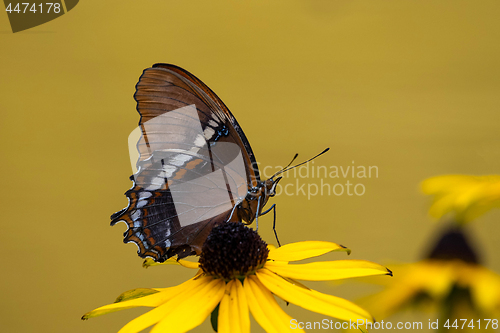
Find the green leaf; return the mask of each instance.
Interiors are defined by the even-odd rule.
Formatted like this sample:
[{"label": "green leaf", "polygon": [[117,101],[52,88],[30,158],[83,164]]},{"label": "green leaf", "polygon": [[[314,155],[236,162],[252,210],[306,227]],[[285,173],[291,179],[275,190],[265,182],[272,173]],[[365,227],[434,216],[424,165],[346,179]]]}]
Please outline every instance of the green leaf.
[{"label": "green leaf", "polygon": [[218,332],[218,323],[219,305],[221,304],[218,304],[216,308],[212,311],[211,316],[211,324],[214,331],[214,332]]},{"label": "green leaf", "polygon": [[136,289],[130,290],[125,292],[118,296],[114,303],[116,303],[130,300],[135,299],[153,294],[157,293],[158,291],[154,289],[146,288],[138,288]]}]

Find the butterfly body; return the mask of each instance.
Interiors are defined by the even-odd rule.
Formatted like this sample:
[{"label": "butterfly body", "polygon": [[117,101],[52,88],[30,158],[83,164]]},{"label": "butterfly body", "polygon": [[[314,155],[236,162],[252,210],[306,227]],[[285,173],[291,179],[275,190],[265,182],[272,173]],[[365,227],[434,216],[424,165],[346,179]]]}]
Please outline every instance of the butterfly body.
[{"label": "butterfly body", "polygon": [[270,179],[263,181],[258,182],[257,186],[250,188],[245,198],[236,208],[237,215],[239,221],[246,222],[246,224],[250,224],[254,221],[256,217],[262,215],[262,211],[268,200],[275,195],[275,189],[278,183],[281,178],[275,179],[277,180]]},{"label": "butterfly body", "polygon": [[129,225],[124,235],[124,242],[134,242],[138,247],[138,254],[142,257],[151,257],[156,261],[161,262],[173,256],[182,257],[199,254],[204,241],[214,226],[228,222],[241,222],[250,224],[260,215],[269,198],[273,196],[279,179],[260,180],[259,171],[250,145],[237,121],[228,109],[212,90],[192,74],[174,65],[158,64],[145,70],[139,80],[134,97],[137,102],[137,109],[141,117],[137,131],[139,138],[136,145],[139,156],[136,166],[137,170],[131,178],[134,183],[133,187],[125,193],[129,200],[127,207],[111,216],[112,224],[122,221]]}]

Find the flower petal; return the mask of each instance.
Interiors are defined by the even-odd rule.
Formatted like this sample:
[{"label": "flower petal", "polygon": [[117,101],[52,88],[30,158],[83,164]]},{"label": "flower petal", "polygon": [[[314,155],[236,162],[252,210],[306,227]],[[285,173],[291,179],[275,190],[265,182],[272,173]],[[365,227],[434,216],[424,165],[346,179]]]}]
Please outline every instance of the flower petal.
[{"label": "flower petal", "polygon": [[492,271],[480,266],[476,267],[474,265],[470,265],[460,273],[463,280],[465,274],[470,277],[471,281],[469,281],[471,292],[474,302],[483,313],[494,313],[500,309],[500,276]]},{"label": "flower petal", "polygon": [[[143,306],[150,307],[156,307],[164,303],[173,297],[186,290],[190,289],[196,282],[193,278],[177,286],[168,288],[163,288],[153,289],[159,292],[150,295],[129,300],[122,301],[100,307],[86,314],[82,318],[83,320],[90,318],[117,311],[125,309]],[[123,295],[122,293],[119,298]]]},{"label": "flower petal", "polygon": [[308,290],[293,285],[283,279],[274,273],[265,269],[261,269],[256,272],[257,277],[262,283],[266,287],[273,293],[282,298],[292,303],[311,311],[326,315],[343,320],[353,320],[351,321],[364,320],[373,321],[373,317],[365,310],[351,302],[341,298],[325,294],[312,290]]},{"label": "flower petal", "polygon": [[213,286],[216,281],[211,277],[204,277],[197,279],[191,279],[194,283],[189,288],[185,288],[182,292],[173,297],[166,302],[146,313],[138,317],[131,321],[122,328],[118,333],[137,333],[152,325],[159,322],[165,318],[171,313],[181,306],[184,302],[189,301],[193,298],[199,301],[196,296],[202,291]]},{"label": "flower petal", "polygon": [[269,333],[280,332],[305,332],[300,329],[292,329],[291,324],[292,318],[283,311],[267,288],[266,289],[256,276],[248,276],[244,282],[244,288],[250,310],[255,319],[265,331]]},{"label": "flower petal", "polygon": [[418,303],[419,300],[423,294],[432,299],[434,304],[440,304],[449,294],[452,288],[456,283],[455,262],[446,262],[439,260],[423,260],[423,261],[410,264],[396,265],[394,268],[395,276],[390,286],[380,292],[366,298],[363,304],[368,308],[373,310],[374,315],[378,318],[385,318],[404,308]]},{"label": "flower petal", "polygon": [[237,279],[229,282],[226,286],[226,291],[220,303],[218,322],[218,333],[237,333],[239,332],[244,333],[250,333],[250,323],[247,299],[246,298],[242,283]]},{"label": "flower petal", "polygon": [[421,183],[422,191],[426,194],[434,195],[433,203],[429,211],[430,215],[434,217],[439,218],[450,212],[455,213],[455,219],[459,222],[467,222],[478,217],[491,209],[500,207],[500,175],[475,176],[467,175],[445,175],[433,177],[425,180]]},{"label": "flower petal", "polygon": [[462,186],[466,187],[475,182],[473,176],[467,175],[460,175],[445,175],[435,176],[427,179],[421,182],[421,188],[424,193],[429,195],[434,194],[438,194],[448,192]]},{"label": "flower petal", "polygon": [[344,251],[350,254],[350,250],[343,246],[335,243],[322,241],[305,241],[288,244],[274,249],[270,249],[268,259],[282,261],[296,261],[322,255],[332,251]]},{"label": "flower petal", "polygon": [[215,279],[208,277],[212,280],[202,285],[202,288],[199,288],[189,293],[179,295],[174,299],[169,302],[170,305],[168,313],[152,328],[151,333],[167,332],[172,333],[179,333],[189,331],[202,323],[211,313],[220,302],[224,294],[226,285],[224,281],[220,279]]},{"label": "flower petal", "polygon": [[146,258],[143,263],[143,268],[147,268],[151,266],[168,265],[180,265],[187,268],[196,268],[200,267],[198,262],[194,262],[182,259],[177,260],[176,257],[172,257],[161,263],[156,262],[151,258]]},{"label": "flower petal", "polygon": [[316,262],[304,264],[290,264],[279,262],[267,261],[264,267],[276,273],[285,277],[289,277],[294,279],[315,281],[334,280],[357,277],[376,275],[393,275],[386,267],[369,261],[361,260],[338,260],[334,261]]}]

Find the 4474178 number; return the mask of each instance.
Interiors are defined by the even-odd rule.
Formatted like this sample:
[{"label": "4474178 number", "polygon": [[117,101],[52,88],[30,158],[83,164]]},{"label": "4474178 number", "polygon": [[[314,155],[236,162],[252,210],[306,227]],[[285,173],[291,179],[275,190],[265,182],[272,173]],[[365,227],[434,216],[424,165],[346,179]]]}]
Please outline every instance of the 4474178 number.
[{"label": "4474178 number", "polygon": [[489,328],[498,329],[498,319],[480,319],[476,320],[472,319],[471,320],[467,319],[455,319],[452,323],[449,318],[442,327],[449,329],[458,329],[458,328],[462,329],[466,327],[473,329],[475,328],[480,329],[487,329]]},{"label": "4474178 number", "polygon": [[22,14],[23,13],[31,12],[35,13],[39,12],[40,13],[50,13],[51,11],[55,13],[61,13],[61,3],[41,3],[37,5],[36,3],[17,3],[13,9],[12,7],[13,3],[9,3],[5,10],[10,13],[14,12]]}]

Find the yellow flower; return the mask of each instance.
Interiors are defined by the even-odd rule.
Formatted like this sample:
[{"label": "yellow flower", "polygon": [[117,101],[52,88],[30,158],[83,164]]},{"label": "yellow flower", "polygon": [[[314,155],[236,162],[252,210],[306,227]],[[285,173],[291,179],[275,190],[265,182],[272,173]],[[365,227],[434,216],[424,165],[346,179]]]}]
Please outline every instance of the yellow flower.
[{"label": "yellow flower", "polygon": [[[150,289],[137,289],[122,294],[115,303],[103,306],[83,315],[82,320],[107,313],[124,309],[143,306],[155,308],[126,324],[118,333],[128,333],[139,332],[153,325],[151,332],[185,332],[199,325],[210,315],[221,333],[229,332],[233,333],[250,331],[249,309],[257,322],[268,332],[303,332],[291,323],[292,318],[283,311],[274,298],[273,294],[289,302],[315,312],[343,320],[365,320],[372,323],[373,318],[366,310],[344,299],[311,290],[299,283],[295,279],[316,281],[375,275],[391,275],[390,271],[382,266],[368,261],[358,260],[343,260],[293,264],[288,263],[314,257],[333,251],[350,251],[344,247],[334,243],[318,241],[298,242],[275,248],[264,243],[255,231],[238,223],[226,223],[213,229],[204,245],[199,263],[190,263],[184,260],[178,261],[183,266],[200,268],[196,276],[175,287]],[[152,261],[146,261],[147,266]]]},{"label": "yellow flower", "polygon": [[449,299],[454,297],[453,293],[461,291],[471,296],[471,309],[479,313],[498,313],[500,309],[500,275],[495,273],[480,265],[467,263],[460,260],[448,261],[427,259],[414,263],[395,267],[396,277],[390,287],[377,295],[373,300],[376,304],[377,314],[384,318],[408,306],[426,307],[431,310],[439,310]]},{"label": "yellow flower", "polygon": [[445,233],[426,259],[413,263],[393,267],[395,273],[395,277],[386,289],[368,298],[365,304],[368,309],[373,309],[376,317],[384,318],[409,307],[440,313],[441,322],[439,327],[441,330],[448,319],[450,327],[456,319],[468,318],[469,322],[472,318],[497,318],[500,313],[500,276],[479,264],[478,257],[473,251],[460,228],[453,228]]},{"label": "yellow flower", "polygon": [[438,219],[449,213],[453,214],[456,221],[461,223],[470,221],[478,217],[491,209],[500,207],[500,175],[479,176],[463,175],[444,175],[430,178],[422,182],[421,186],[424,193],[430,195],[434,196],[433,203],[429,211],[430,215]]}]

